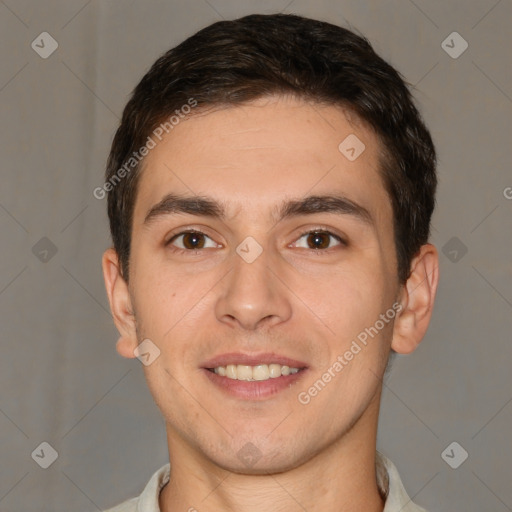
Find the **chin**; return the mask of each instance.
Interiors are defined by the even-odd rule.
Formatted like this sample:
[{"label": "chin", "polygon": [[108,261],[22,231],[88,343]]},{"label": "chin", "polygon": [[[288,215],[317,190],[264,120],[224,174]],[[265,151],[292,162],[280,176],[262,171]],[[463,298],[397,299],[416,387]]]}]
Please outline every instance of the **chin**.
[{"label": "chin", "polygon": [[245,435],[243,441],[231,439],[230,443],[220,451],[217,447],[213,453],[204,446],[202,451],[212,464],[225,470],[236,474],[259,475],[275,474],[285,472],[293,469],[308,461],[316,452],[317,447],[304,448],[297,445],[297,440],[290,436],[285,439],[277,439],[273,441],[265,438],[268,434],[268,430],[259,437],[253,436],[254,441],[245,441]]},{"label": "chin", "polygon": [[253,462],[243,462],[236,458],[217,460],[213,459],[212,462],[219,467],[225,470],[236,474],[247,475],[265,475],[282,473],[291,470],[300,465],[301,461],[291,460],[291,457],[281,452],[274,457],[262,456],[257,460]]}]

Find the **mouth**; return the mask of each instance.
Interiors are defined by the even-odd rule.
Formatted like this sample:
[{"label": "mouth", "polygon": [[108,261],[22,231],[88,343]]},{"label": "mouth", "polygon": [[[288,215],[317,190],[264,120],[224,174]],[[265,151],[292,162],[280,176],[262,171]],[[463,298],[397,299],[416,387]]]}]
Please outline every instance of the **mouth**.
[{"label": "mouth", "polygon": [[209,381],[216,387],[234,397],[250,400],[262,400],[273,396],[280,392],[290,388],[301,378],[308,368],[305,363],[292,359],[274,354],[265,354],[253,355],[232,353],[219,356],[208,361],[201,367]]}]

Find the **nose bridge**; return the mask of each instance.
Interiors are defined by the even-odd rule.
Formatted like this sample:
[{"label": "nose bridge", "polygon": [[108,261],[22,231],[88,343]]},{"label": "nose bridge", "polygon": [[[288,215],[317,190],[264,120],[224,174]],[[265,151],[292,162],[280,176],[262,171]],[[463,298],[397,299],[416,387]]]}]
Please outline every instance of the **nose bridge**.
[{"label": "nose bridge", "polygon": [[259,245],[255,240],[249,237],[237,247],[236,252],[233,256],[233,267],[227,278],[223,292],[219,298],[216,307],[217,318],[221,321],[236,322],[246,329],[255,329],[262,320],[277,322],[282,321],[290,315],[291,309],[285,290],[273,274],[279,271],[276,267],[276,260],[270,252]]}]

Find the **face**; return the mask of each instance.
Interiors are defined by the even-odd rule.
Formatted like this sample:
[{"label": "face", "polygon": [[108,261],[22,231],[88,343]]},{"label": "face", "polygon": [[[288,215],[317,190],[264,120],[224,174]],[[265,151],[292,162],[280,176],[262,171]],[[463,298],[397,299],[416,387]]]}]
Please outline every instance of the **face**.
[{"label": "face", "polygon": [[[196,114],[181,122],[147,155],[134,210],[128,293],[136,331],[129,343],[133,346],[148,338],[161,352],[144,370],[152,394],[165,419],[170,443],[184,444],[216,464],[234,471],[279,471],[299,465],[344,436],[349,429],[361,422],[378,394],[391,343],[400,288],[397,278],[391,203],[379,174],[379,141],[373,133],[339,107],[314,105],[288,98],[265,98],[240,106]],[[354,134],[357,140],[339,149],[340,143]],[[253,469],[247,462],[252,455],[260,459]],[[199,196],[204,202],[175,201]]]}]

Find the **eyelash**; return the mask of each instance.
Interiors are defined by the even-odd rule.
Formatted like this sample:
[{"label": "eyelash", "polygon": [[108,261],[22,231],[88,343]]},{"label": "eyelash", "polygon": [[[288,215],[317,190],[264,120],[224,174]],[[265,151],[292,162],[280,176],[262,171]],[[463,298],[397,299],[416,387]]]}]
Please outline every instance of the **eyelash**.
[{"label": "eyelash", "polygon": [[[307,235],[314,234],[323,234],[328,235],[334,238],[339,242],[341,246],[348,246],[347,242],[339,236],[335,234],[324,228],[319,227],[302,233],[297,240],[299,240]],[[192,229],[188,229],[180,232],[172,236],[165,244],[165,246],[171,246],[173,241],[175,241],[179,237],[185,234],[199,234],[211,239],[208,235],[198,230]],[[173,247],[172,251],[179,254],[184,253],[188,253],[197,254],[203,250],[205,250],[201,248],[197,249],[184,249]],[[333,247],[329,247],[325,249],[310,249],[308,250],[313,251],[316,253],[324,253],[329,250],[334,248]]]}]

